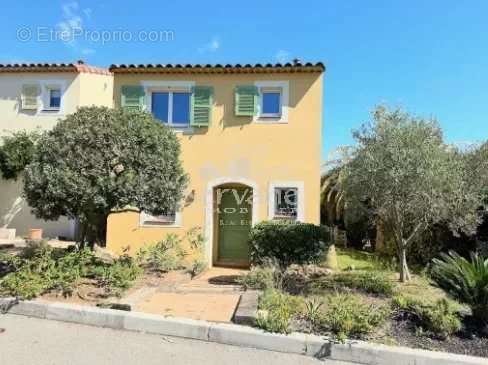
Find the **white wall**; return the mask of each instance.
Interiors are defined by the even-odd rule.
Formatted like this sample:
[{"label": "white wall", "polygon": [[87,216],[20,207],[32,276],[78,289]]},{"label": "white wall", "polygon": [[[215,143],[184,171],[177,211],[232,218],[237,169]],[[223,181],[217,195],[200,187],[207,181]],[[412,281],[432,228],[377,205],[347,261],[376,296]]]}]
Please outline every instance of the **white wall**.
[{"label": "white wall", "polygon": [[[113,77],[106,75],[67,73],[0,73],[0,136],[9,135],[13,132],[23,130],[31,131],[36,129],[49,130],[62,118],[68,114],[75,112],[79,105],[99,105],[112,106],[113,94]],[[25,236],[30,228],[42,228],[44,237],[54,238],[61,236],[72,239],[74,232],[74,223],[63,217],[56,222],[39,220],[30,213],[30,209],[22,198],[22,181],[5,181],[0,178],[0,228],[15,228],[18,236]],[[50,112],[28,111],[20,109],[22,85],[33,82],[47,81],[62,82],[65,88],[62,98],[62,110],[58,112]]]}]

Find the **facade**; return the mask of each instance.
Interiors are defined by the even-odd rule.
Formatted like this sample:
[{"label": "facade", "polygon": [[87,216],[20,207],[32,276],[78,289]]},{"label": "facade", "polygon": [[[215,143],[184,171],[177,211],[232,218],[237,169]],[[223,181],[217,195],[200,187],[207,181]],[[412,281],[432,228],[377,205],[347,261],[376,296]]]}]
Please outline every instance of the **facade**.
[{"label": "facade", "polygon": [[[0,65],[0,132],[0,136],[8,135],[16,131],[24,130],[31,131],[37,129],[45,130],[53,127],[60,118],[75,111],[79,106],[101,105],[109,107],[113,107],[113,76],[108,70],[80,64],[41,64],[19,65]],[[71,239],[74,234],[74,223],[65,219],[61,219],[55,222],[49,222],[36,219],[30,212],[29,208],[21,197],[21,181],[5,181],[0,179],[0,228],[15,229],[17,236],[25,236],[31,228],[43,228],[44,236],[51,238],[59,237]]]},{"label": "facade", "polygon": [[284,218],[320,224],[320,157],[322,110],[322,86],[323,64],[295,64],[284,65],[168,66],[156,65],[112,65],[110,70],[114,75],[114,105],[151,111],[159,120],[175,130],[181,142],[183,167],[190,177],[190,182],[180,209],[171,215],[155,217],[131,208],[112,213],[107,221],[107,248],[119,254],[128,251],[134,253],[143,246],[160,240],[170,233],[181,235],[193,228],[200,227],[206,239],[205,255],[209,265],[247,266],[249,261],[247,238],[251,225],[263,220]]}]

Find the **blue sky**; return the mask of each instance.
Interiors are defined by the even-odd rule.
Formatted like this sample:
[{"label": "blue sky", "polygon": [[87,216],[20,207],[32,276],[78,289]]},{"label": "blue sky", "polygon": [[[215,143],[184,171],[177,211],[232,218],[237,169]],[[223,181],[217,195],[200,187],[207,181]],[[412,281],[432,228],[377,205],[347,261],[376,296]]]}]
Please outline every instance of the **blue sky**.
[{"label": "blue sky", "polygon": [[[352,143],[350,131],[369,119],[369,113],[375,104],[382,103],[403,107],[415,114],[438,118],[448,141],[462,143],[479,141],[488,138],[488,1],[413,0],[321,1],[286,2],[249,0],[235,5],[228,1],[135,1],[90,0],[37,2],[16,0],[3,3],[0,18],[0,62],[72,62],[81,58],[91,64],[106,66],[112,63],[243,63],[287,61],[295,57],[308,61],[323,61],[327,66],[325,78],[323,145],[322,158],[326,159],[337,146]],[[161,41],[109,41],[104,44],[92,34],[96,32],[128,32],[137,38],[140,31],[173,32]],[[49,30],[66,30],[74,27],[93,33],[88,36],[78,36],[73,40],[45,41]],[[30,28],[30,41],[19,41],[24,27]]]}]

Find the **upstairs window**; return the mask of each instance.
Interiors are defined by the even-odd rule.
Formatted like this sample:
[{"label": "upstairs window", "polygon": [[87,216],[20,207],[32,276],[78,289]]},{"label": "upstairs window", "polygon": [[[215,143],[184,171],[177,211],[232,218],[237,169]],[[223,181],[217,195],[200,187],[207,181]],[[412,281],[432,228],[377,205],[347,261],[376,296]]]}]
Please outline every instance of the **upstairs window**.
[{"label": "upstairs window", "polygon": [[272,117],[276,118],[281,116],[282,102],[281,89],[261,89],[261,100],[260,117]]},{"label": "upstairs window", "polygon": [[48,90],[49,94],[49,108],[52,109],[59,109],[61,105],[61,90],[58,88],[52,88]]},{"label": "upstairs window", "polygon": [[191,92],[152,92],[151,99],[151,110],[154,116],[163,123],[173,127],[188,127],[190,124],[191,96]]}]

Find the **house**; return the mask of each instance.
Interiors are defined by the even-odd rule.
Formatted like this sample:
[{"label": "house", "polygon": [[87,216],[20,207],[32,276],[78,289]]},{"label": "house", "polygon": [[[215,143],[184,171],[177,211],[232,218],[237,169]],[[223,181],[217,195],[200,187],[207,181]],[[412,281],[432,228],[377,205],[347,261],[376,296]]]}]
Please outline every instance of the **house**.
[{"label": "house", "polygon": [[[74,64],[14,64],[0,65],[0,137],[16,131],[24,130],[31,131],[37,129],[45,130],[53,127],[60,118],[75,111],[80,106],[100,105],[112,107],[113,103],[113,75],[106,69],[86,65],[81,62]],[[55,222],[49,222],[36,219],[30,212],[29,208],[21,197],[22,185],[21,180],[13,181],[0,179],[0,228],[15,229],[17,236],[25,236],[30,228],[41,228],[45,237],[56,237],[73,238],[74,232],[74,222],[62,218]]]},{"label": "house", "polygon": [[169,233],[182,234],[192,228],[201,227],[206,238],[205,255],[209,265],[247,266],[249,262],[248,236],[251,225],[263,220],[274,219],[287,219],[320,224],[320,159],[322,108],[322,77],[325,69],[323,64],[301,63],[297,61],[291,64],[240,65],[112,65],[110,69],[114,76],[114,106],[150,111],[158,119],[176,132],[181,142],[183,167],[190,177],[190,182],[180,209],[168,215],[155,217],[135,209],[127,209],[112,213],[107,221],[107,248],[120,254],[128,247],[132,254],[142,246],[158,241]]}]

